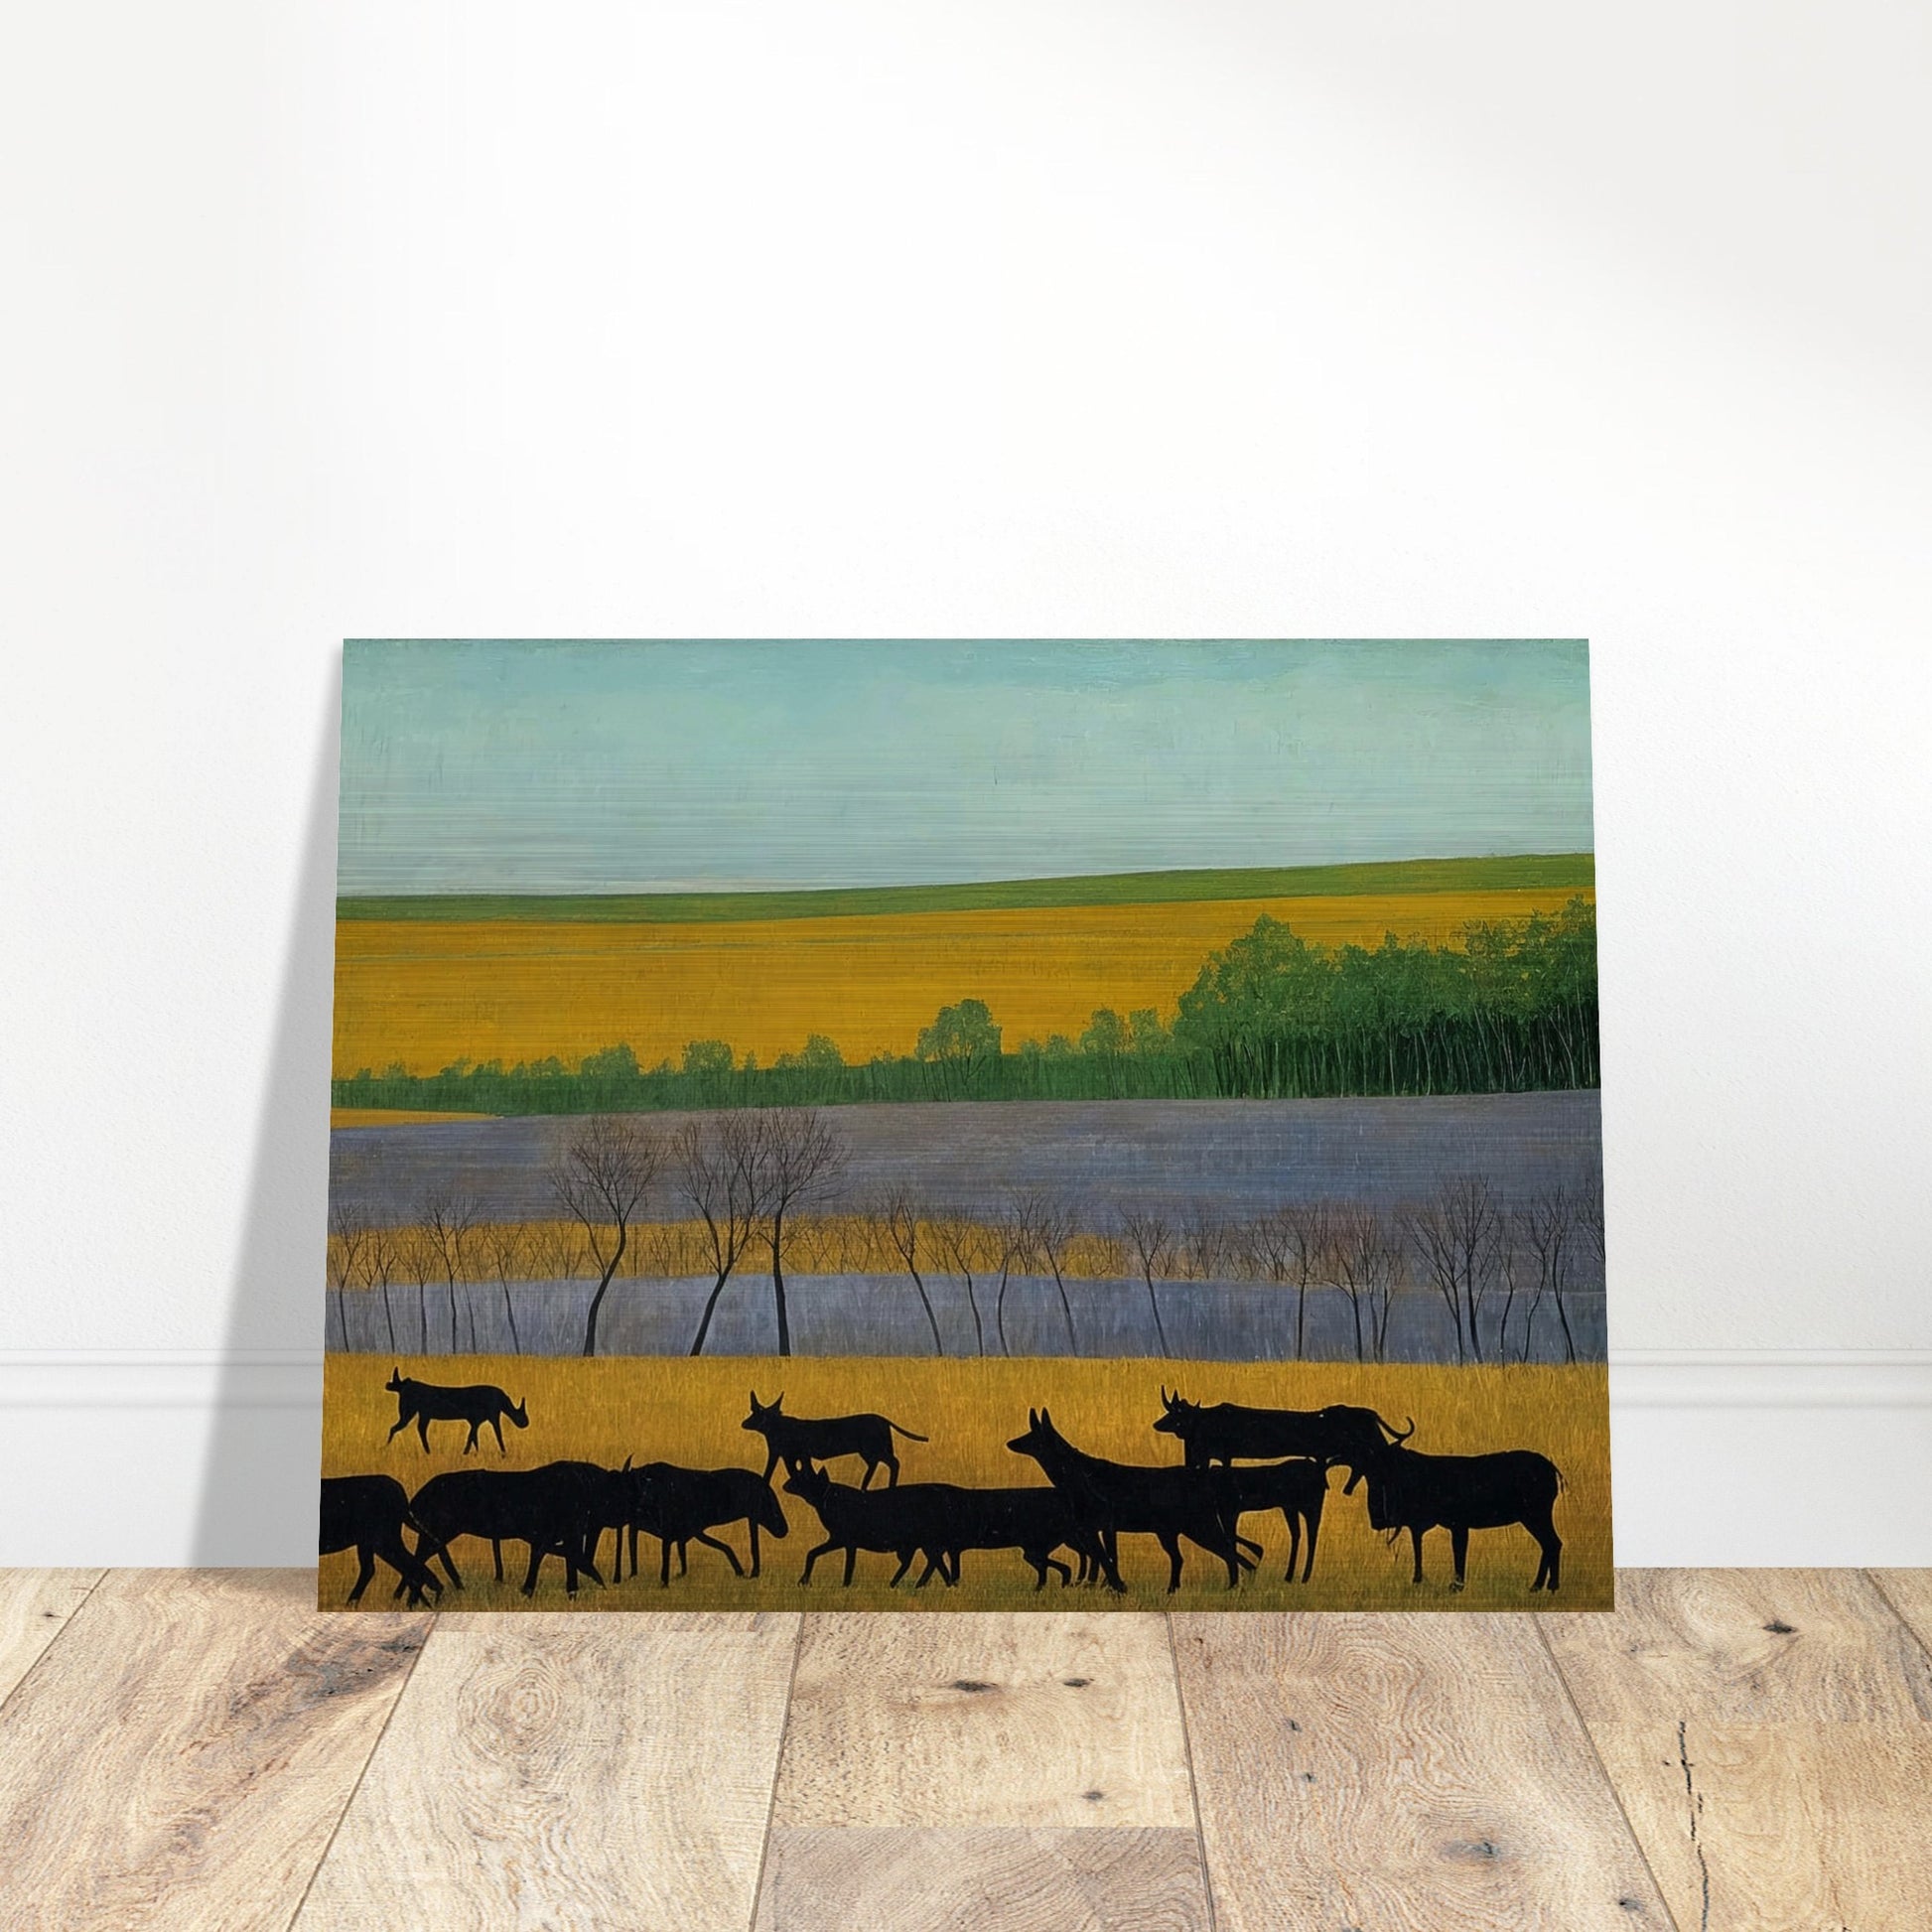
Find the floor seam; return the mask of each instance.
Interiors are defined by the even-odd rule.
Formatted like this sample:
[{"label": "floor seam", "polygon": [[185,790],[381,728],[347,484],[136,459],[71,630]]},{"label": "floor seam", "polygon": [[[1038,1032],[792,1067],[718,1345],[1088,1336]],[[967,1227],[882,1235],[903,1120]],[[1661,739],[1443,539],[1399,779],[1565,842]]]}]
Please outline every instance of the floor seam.
[{"label": "floor seam", "polygon": [[1678,1932],[1682,1930],[1668,1896],[1658,1877],[1642,1839],[1629,1815],[1622,1793],[1603,1758],[1593,1733],[1582,1713],[1555,1649],[1542,1622],[1542,1613],[1531,1616],[1535,1633],[1548,1658],[1566,1703],[1571,1710],[1616,1807],[1634,1849],[1670,1925]]},{"label": "floor seam", "polygon": [[320,1874],[332,1853],[341,1831],[365,1779],[369,1768],[412,1683],[416,1671],[439,1630],[433,1611],[430,1615],[430,1628],[409,1667],[332,1828],[320,1855],[286,1924],[287,1932],[294,1932]]},{"label": "floor seam", "polygon": [[7,1708],[42,1668],[48,1659],[67,1637],[72,1625],[85,1609],[100,1586],[112,1572],[110,1568],[102,1568],[88,1586],[80,1600],[63,1621],[61,1626],[5,1696],[0,1698],[0,1715],[4,1715]]},{"label": "floor seam", "polygon": [[784,1707],[774,1759],[765,1823],[752,1894],[748,1932],[756,1932],[765,1873],[768,1867],[777,1793],[789,1728],[806,1617],[816,1613],[796,1612],[797,1620],[786,1686]]},{"label": "floor seam", "polygon": [[1187,1776],[1191,1811],[1193,1816],[1197,1863],[1200,1871],[1209,1932],[1219,1932],[1213,1885],[1207,1854],[1185,1698],[1178,1665],[1177,1639],[1173,1612],[1166,1612],[1164,1617],[1169,1643],[1171,1665],[1183,1745],[1183,1760]]},{"label": "floor seam", "polygon": [[[1911,1619],[1904,1614],[1886,1589],[1879,1576],[1873,1569],[1861,1568],[1856,1572],[1875,1593],[1925,1662],[1928,1672],[1932,1674],[1932,1645],[1922,1638]],[[1917,1705],[1920,1701],[1917,1687],[1913,1687],[1913,1701]]]}]

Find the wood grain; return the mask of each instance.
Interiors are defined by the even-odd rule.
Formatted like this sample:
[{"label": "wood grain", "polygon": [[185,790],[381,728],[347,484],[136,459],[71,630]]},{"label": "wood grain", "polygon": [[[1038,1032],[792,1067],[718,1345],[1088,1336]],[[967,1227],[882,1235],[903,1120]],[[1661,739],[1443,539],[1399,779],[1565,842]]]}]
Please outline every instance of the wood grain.
[{"label": "wood grain", "polygon": [[1281,1932],[1281,1927],[1372,1927],[1377,1932],[1484,1932],[1533,1927],[1562,1932],[1670,1926],[1663,1902],[1530,1617],[1358,1615],[1225,1617],[1176,1615],[1175,1647],[1192,1749],[1211,1891],[1220,1932]]},{"label": "wood grain", "polygon": [[104,1573],[98,1570],[64,1569],[0,1571],[0,1704],[4,1702],[63,1629]]},{"label": "wood grain", "polygon": [[1873,1570],[1866,1574],[1892,1609],[1913,1632],[1922,1649],[1932,1655],[1932,1569],[1900,1570]]},{"label": "wood grain", "polygon": [[1718,1725],[1784,1721],[1913,1723],[1932,1713],[1932,1663],[1868,1580],[1852,1571],[1628,1571],[1618,1577],[1617,1609],[1607,1616],[1546,1615],[1541,1625],[1585,1720],[1590,1724],[1696,1720]]},{"label": "wood grain", "polygon": [[441,1616],[404,1703],[383,1737],[297,1922],[304,1932],[394,1924],[398,1898],[407,1898],[407,1923],[428,1928],[567,1927],[574,1932],[630,1932],[658,1926],[684,1932],[741,1932],[751,1922],[797,1633],[796,1615],[582,1615],[538,1613]]},{"label": "wood grain", "polygon": [[773,1829],[755,1932],[1208,1932],[1209,1919],[1194,1833],[1180,1829],[861,1828]]},{"label": "wood grain", "polygon": [[1800,1723],[1717,1725],[1693,1721],[1592,1725],[1592,1735],[1680,1927],[1698,1932],[1780,1932],[1919,1926],[1927,1923],[1932,1902],[1932,1725]]},{"label": "wood grain", "polygon": [[1065,1614],[813,1614],[806,1619],[773,1819],[783,1826],[1192,1827],[1193,1821],[1184,1742],[1166,1624],[1159,1615],[1104,1612]]},{"label": "wood grain", "polygon": [[313,1571],[109,1573],[8,1703],[0,1728],[0,1925],[64,1932],[159,1927],[171,1932],[258,1932],[287,1926],[426,1637],[428,1619],[411,1615],[328,1616],[315,1611]]}]

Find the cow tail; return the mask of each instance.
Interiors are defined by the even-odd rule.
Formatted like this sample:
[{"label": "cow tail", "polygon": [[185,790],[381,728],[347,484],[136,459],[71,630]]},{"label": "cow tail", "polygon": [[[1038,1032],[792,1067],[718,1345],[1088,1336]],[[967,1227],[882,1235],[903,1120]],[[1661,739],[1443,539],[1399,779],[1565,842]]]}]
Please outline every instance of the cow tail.
[{"label": "cow tail", "polygon": [[888,1419],[889,1428],[907,1440],[923,1443],[929,1442],[929,1438],[907,1430]]}]

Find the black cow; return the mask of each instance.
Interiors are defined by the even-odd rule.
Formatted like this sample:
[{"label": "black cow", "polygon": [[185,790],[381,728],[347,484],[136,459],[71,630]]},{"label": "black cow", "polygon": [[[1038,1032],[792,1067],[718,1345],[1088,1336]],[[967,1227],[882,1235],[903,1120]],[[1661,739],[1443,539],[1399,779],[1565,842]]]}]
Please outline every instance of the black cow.
[{"label": "black cow", "polygon": [[353,1547],[358,1557],[358,1575],[346,1601],[357,1604],[372,1579],[378,1556],[397,1572],[411,1608],[425,1604],[429,1596],[440,1596],[443,1587],[419,1552],[410,1550],[403,1533],[406,1527],[420,1530],[411,1513],[410,1500],[399,1482],[387,1475],[373,1474],[322,1479],[319,1554],[328,1555]]},{"label": "black cow", "polygon": [[1236,1460],[1311,1457],[1327,1465],[1363,1457],[1386,1442],[1403,1443],[1414,1433],[1413,1419],[1407,1431],[1397,1431],[1371,1409],[1335,1404],[1316,1411],[1261,1409],[1226,1403],[1204,1406],[1162,1389],[1164,1412],[1153,1424],[1154,1431],[1178,1437],[1183,1446],[1185,1465],[1193,1469]]},{"label": "black cow", "polygon": [[1388,1533],[1408,1529],[1414,1548],[1414,1584],[1423,1584],[1422,1537],[1430,1528],[1445,1527],[1450,1532],[1454,1572],[1453,1590],[1463,1589],[1468,1531],[1521,1524],[1537,1541],[1542,1557],[1530,1589],[1558,1590],[1562,1544],[1553,1523],[1553,1504],[1563,1485],[1557,1465],[1538,1452],[1520,1449],[1465,1456],[1433,1455],[1387,1446],[1351,1469],[1344,1495],[1365,1479],[1371,1527]]},{"label": "black cow", "polygon": [[688,1542],[695,1540],[724,1554],[739,1577],[747,1574],[732,1546],[708,1532],[743,1521],[749,1526],[752,1578],[760,1575],[759,1530],[781,1539],[789,1533],[786,1518],[767,1482],[751,1469],[733,1467],[703,1471],[656,1461],[633,1468],[626,1462],[627,1525],[620,1527],[614,1581],[622,1580],[624,1527],[628,1530],[631,1575],[637,1575],[637,1538],[640,1530],[661,1540],[660,1585],[668,1587],[671,1551],[676,1546],[681,1576],[688,1571]]},{"label": "black cow", "polygon": [[506,1453],[500,1421],[506,1416],[517,1429],[528,1428],[528,1417],[524,1403],[512,1403],[504,1391],[489,1385],[447,1387],[401,1377],[399,1364],[384,1387],[398,1396],[399,1417],[386,1438],[390,1441],[412,1423],[416,1424],[425,1453],[430,1450],[429,1427],[432,1422],[451,1421],[468,1424],[469,1435],[464,1453],[478,1449],[480,1427],[491,1426],[501,1452]]},{"label": "black cow", "polygon": [[808,1586],[817,1558],[837,1550],[845,1554],[843,1585],[851,1587],[859,1551],[897,1555],[900,1562],[890,1583],[895,1588],[903,1578],[916,1554],[926,1556],[927,1574],[947,1575],[946,1519],[954,1486],[941,1484],[894,1486],[880,1493],[834,1482],[826,1471],[802,1461],[793,1467],[783,1487],[807,1502],[820,1517],[826,1540],[807,1554],[800,1583]]},{"label": "black cow", "polygon": [[580,1573],[602,1587],[603,1579],[594,1564],[596,1546],[604,1528],[624,1519],[629,1500],[622,1475],[587,1462],[560,1461],[527,1471],[460,1471],[434,1476],[418,1490],[411,1504],[412,1514],[435,1545],[452,1580],[461,1584],[447,1545],[460,1536],[526,1542],[531,1555],[521,1593],[532,1595],[544,1558],[555,1554],[564,1561],[567,1592],[576,1594]]},{"label": "black cow", "polygon": [[1212,1478],[1219,1486],[1231,1519],[1236,1525],[1244,1512],[1279,1508],[1290,1537],[1290,1555],[1284,1581],[1294,1583],[1304,1528],[1307,1534],[1307,1557],[1300,1580],[1306,1584],[1311,1574],[1326,1491],[1327,1466],[1316,1459],[1297,1458],[1269,1464],[1234,1466],[1214,1471]]},{"label": "black cow", "polygon": [[1121,1534],[1155,1534],[1171,1562],[1170,1592],[1178,1588],[1182,1571],[1181,1538],[1191,1541],[1225,1562],[1230,1589],[1237,1586],[1242,1568],[1254,1568],[1244,1549],[1259,1554],[1262,1546],[1240,1537],[1222,1489],[1204,1470],[1111,1462],[1079,1451],[1060,1435],[1046,1410],[1031,1412],[1028,1432],[1007,1444],[1010,1449],[1036,1459],[1052,1485],[1065,1490],[1074,1502],[1079,1521],[1097,1534],[1105,1582],[1116,1592],[1125,1588],[1118,1572],[1117,1537]]},{"label": "black cow", "polygon": [[889,1486],[897,1485],[900,1466],[891,1442],[894,1433],[922,1444],[928,1440],[875,1413],[824,1419],[791,1418],[782,1414],[782,1393],[769,1405],[761,1405],[753,1390],[750,1414],[741,1427],[765,1437],[769,1454],[763,1474],[767,1483],[781,1458],[789,1468],[807,1462],[829,1462],[852,1454],[863,1458],[867,1466],[859,1488],[867,1490],[879,1465],[889,1469]]},{"label": "black cow", "polygon": [[[937,1572],[948,1585],[958,1584],[963,1551],[1017,1549],[1035,1573],[1036,1589],[1043,1588],[1048,1569],[1058,1574],[1062,1587],[1072,1581],[1073,1571],[1052,1554],[1063,1546],[1078,1555],[1081,1583],[1102,1575],[1103,1563],[1098,1534],[1080,1521],[1077,1505],[1070,1493],[1050,1486],[980,1488],[935,1484],[923,1487],[950,1491],[942,1533],[947,1564]],[[918,1584],[922,1588],[935,1572],[930,1560]]]}]

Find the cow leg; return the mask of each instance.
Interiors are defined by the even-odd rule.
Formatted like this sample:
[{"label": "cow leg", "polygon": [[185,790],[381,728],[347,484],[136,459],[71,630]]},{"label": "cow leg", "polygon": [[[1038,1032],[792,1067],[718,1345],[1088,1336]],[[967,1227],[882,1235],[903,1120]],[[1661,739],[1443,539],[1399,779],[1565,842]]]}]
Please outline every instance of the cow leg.
[{"label": "cow leg", "polygon": [[404,1415],[392,1426],[384,1443],[393,1442],[394,1437],[408,1427],[411,1419]]},{"label": "cow leg", "polygon": [[1410,1525],[1414,1554],[1414,1569],[1413,1584],[1419,1586],[1424,1582],[1423,1565],[1423,1541],[1424,1531],[1420,1526]]},{"label": "cow leg", "polygon": [[1308,1548],[1302,1581],[1306,1584],[1311,1577],[1315,1556],[1316,1545],[1321,1518],[1321,1505],[1318,1497],[1314,1507],[1307,1516]]},{"label": "cow leg", "polygon": [[1182,1573],[1182,1557],[1178,1537],[1171,1531],[1158,1532],[1158,1539],[1170,1562],[1170,1578],[1168,1589],[1171,1594],[1178,1589]]},{"label": "cow leg", "polygon": [[757,1517],[748,1517],[751,1557],[750,1575],[755,1579],[760,1575],[759,1537],[759,1526]]},{"label": "cow leg", "polygon": [[469,1432],[464,1450],[466,1456],[478,1449],[479,1446],[479,1423],[473,1418],[468,1425]]},{"label": "cow leg", "polygon": [[522,1593],[527,1597],[533,1595],[544,1555],[544,1546],[533,1538],[530,1544],[530,1559],[527,1573],[522,1588]]},{"label": "cow leg", "polygon": [[491,1538],[491,1544],[495,1582],[501,1583],[504,1577],[501,1553],[501,1541],[497,1538]]},{"label": "cow leg", "polygon": [[697,1541],[720,1552],[726,1556],[731,1565],[735,1575],[743,1577],[745,1572],[735,1551],[728,1543],[711,1535],[708,1531],[700,1530],[695,1537]]},{"label": "cow leg", "polygon": [[850,1587],[854,1580],[858,1550],[856,1544],[846,1545],[843,1583],[843,1587]]},{"label": "cow leg", "polygon": [[426,1412],[419,1415],[417,1419],[420,1440],[425,1453],[429,1453],[431,1448],[429,1438],[429,1419]]},{"label": "cow leg", "polygon": [[1283,1518],[1291,1540],[1291,1549],[1284,1581],[1288,1583],[1294,1583],[1300,1553],[1301,1535],[1300,1517],[1294,1512],[1284,1507]]},{"label": "cow leg", "polygon": [[660,1587],[668,1587],[672,1547],[672,1539],[666,1534],[660,1538]]},{"label": "cow leg", "polygon": [[889,1587],[897,1587],[909,1569],[916,1551],[908,1548],[899,1552],[899,1564],[889,1583]]},{"label": "cow leg", "polygon": [[357,1544],[358,1572],[357,1579],[346,1600],[351,1604],[358,1602],[373,1577],[375,1566],[375,1557],[371,1542],[364,1541]]},{"label": "cow leg", "polygon": [[808,1552],[800,1580],[801,1587],[809,1586],[814,1565],[821,1556],[829,1553],[839,1547],[835,1540],[828,1538],[825,1542]]},{"label": "cow leg", "polygon": [[863,1491],[868,1489],[878,1466],[877,1462],[868,1459],[859,1489]]},{"label": "cow leg", "polygon": [[499,1454],[506,1454],[506,1449],[502,1435],[500,1415],[495,1415],[488,1418],[499,1447]]},{"label": "cow leg", "polygon": [[1457,1525],[1450,1527],[1451,1546],[1453,1565],[1452,1591],[1460,1591],[1464,1588],[1468,1533],[1467,1526]]}]

